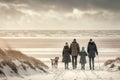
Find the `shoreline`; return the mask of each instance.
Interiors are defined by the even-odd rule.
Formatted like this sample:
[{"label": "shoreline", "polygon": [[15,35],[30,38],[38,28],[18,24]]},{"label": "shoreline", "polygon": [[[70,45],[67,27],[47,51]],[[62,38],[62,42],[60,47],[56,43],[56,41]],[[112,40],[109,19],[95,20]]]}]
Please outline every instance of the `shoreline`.
[{"label": "shoreline", "polygon": [[[70,44],[74,38],[71,39],[67,38],[69,39],[65,38],[54,38],[56,39],[52,38],[43,38],[45,37],[41,38],[32,38],[34,37],[29,38],[23,37],[25,38],[19,38],[21,37],[17,38],[16,37],[14,38],[9,37],[5,38],[0,38],[0,45],[1,43],[0,47],[2,48],[3,47],[8,47],[8,46],[12,48],[63,48],[63,47],[66,41],[67,42]],[[93,41],[94,39],[96,43],[98,47],[99,48],[120,48],[120,38],[109,38],[111,39],[107,38],[93,38]],[[80,38],[78,39],[77,37],[77,42],[81,45],[79,46],[84,46],[86,47],[88,43],[89,39],[90,38]]]},{"label": "shoreline", "polygon": [[88,39],[89,41],[90,38],[97,39],[104,39],[102,40],[107,39],[120,39],[120,37],[82,37],[84,36],[76,37],[54,37],[50,36],[52,37],[46,37],[43,36],[39,37],[0,37],[0,39],[75,39],[73,38],[80,39]]}]

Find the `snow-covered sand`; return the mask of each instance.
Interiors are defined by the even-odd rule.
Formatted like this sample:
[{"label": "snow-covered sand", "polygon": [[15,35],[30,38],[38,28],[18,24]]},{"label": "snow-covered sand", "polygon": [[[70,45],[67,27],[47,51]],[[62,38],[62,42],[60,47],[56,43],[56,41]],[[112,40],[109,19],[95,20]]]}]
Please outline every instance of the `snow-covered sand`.
[{"label": "snow-covered sand", "polygon": [[[80,69],[80,64],[78,64],[78,68],[75,70],[72,69],[71,64],[70,62],[70,68],[69,70],[65,70],[64,68],[64,64],[63,63],[59,63],[58,68],[59,69],[51,69],[53,68],[48,69],[48,73],[38,73],[38,72],[36,73],[32,71],[31,71],[30,75],[28,75],[20,77],[16,76],[16,77],[14,76],[10,77],[12,76],[8,76],[7,79],[8,80],[120,80],[120,71],[114,71],[106,70],[104,66],[103,67],[103,63],[100,64],[100,70],[98,64],[99,63],[96,63],[96,67],[94,71],[93,70],[89,70],[88,62],[86,65],[86,69],[85,71],[81,70]],[[50,67],[50,63],[46,63],[49,65]],[[1,78],[1,80],[5,80],[3,79]]]}]

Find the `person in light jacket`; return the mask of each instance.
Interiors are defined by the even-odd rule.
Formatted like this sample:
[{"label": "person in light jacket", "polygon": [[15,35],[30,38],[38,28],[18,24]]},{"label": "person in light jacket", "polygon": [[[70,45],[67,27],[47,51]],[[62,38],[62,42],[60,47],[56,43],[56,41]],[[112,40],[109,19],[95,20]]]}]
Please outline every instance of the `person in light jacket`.
[{"label": "person in light jacket", "polygon": [[76,69],[77,67],[77,57],[80,51],[80,49],[79,45],[76,40],[77,39],[74,39],[70,46],[70,51],[72,58],[72,63],[73,69]]}]

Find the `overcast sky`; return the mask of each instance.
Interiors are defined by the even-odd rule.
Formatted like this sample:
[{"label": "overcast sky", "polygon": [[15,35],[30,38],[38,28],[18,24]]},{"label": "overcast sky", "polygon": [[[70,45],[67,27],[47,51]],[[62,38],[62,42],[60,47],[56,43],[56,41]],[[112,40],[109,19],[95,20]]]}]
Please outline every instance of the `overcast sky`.
[{"label": "overcast sky", "polygon": [[69,29],[67,30],[72,29],[120,29],[120,0],[0,0],[0,29]]}]

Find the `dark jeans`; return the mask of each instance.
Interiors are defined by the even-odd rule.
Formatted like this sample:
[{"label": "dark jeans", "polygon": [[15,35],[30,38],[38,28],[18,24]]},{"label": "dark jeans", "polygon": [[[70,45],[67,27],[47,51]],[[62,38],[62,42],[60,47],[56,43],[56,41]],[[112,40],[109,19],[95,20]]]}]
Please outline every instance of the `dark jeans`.
[{"label": "dark jeans", "polygon": [[72,63],[73,69],[76,69],[77,67],[77,56],[72,56]]},{"label": "dark jeans", "polygon": [[65,62],[65,69],[69,69],[68,66],[69,68],[68,62]]},{"label": "dark jeans", "polygon": [[[94,57],[89,57],[89,64],[90,70],[93,69],[94,71]],[[91,65],[92,65],[92,66],[91,67]]]}]

